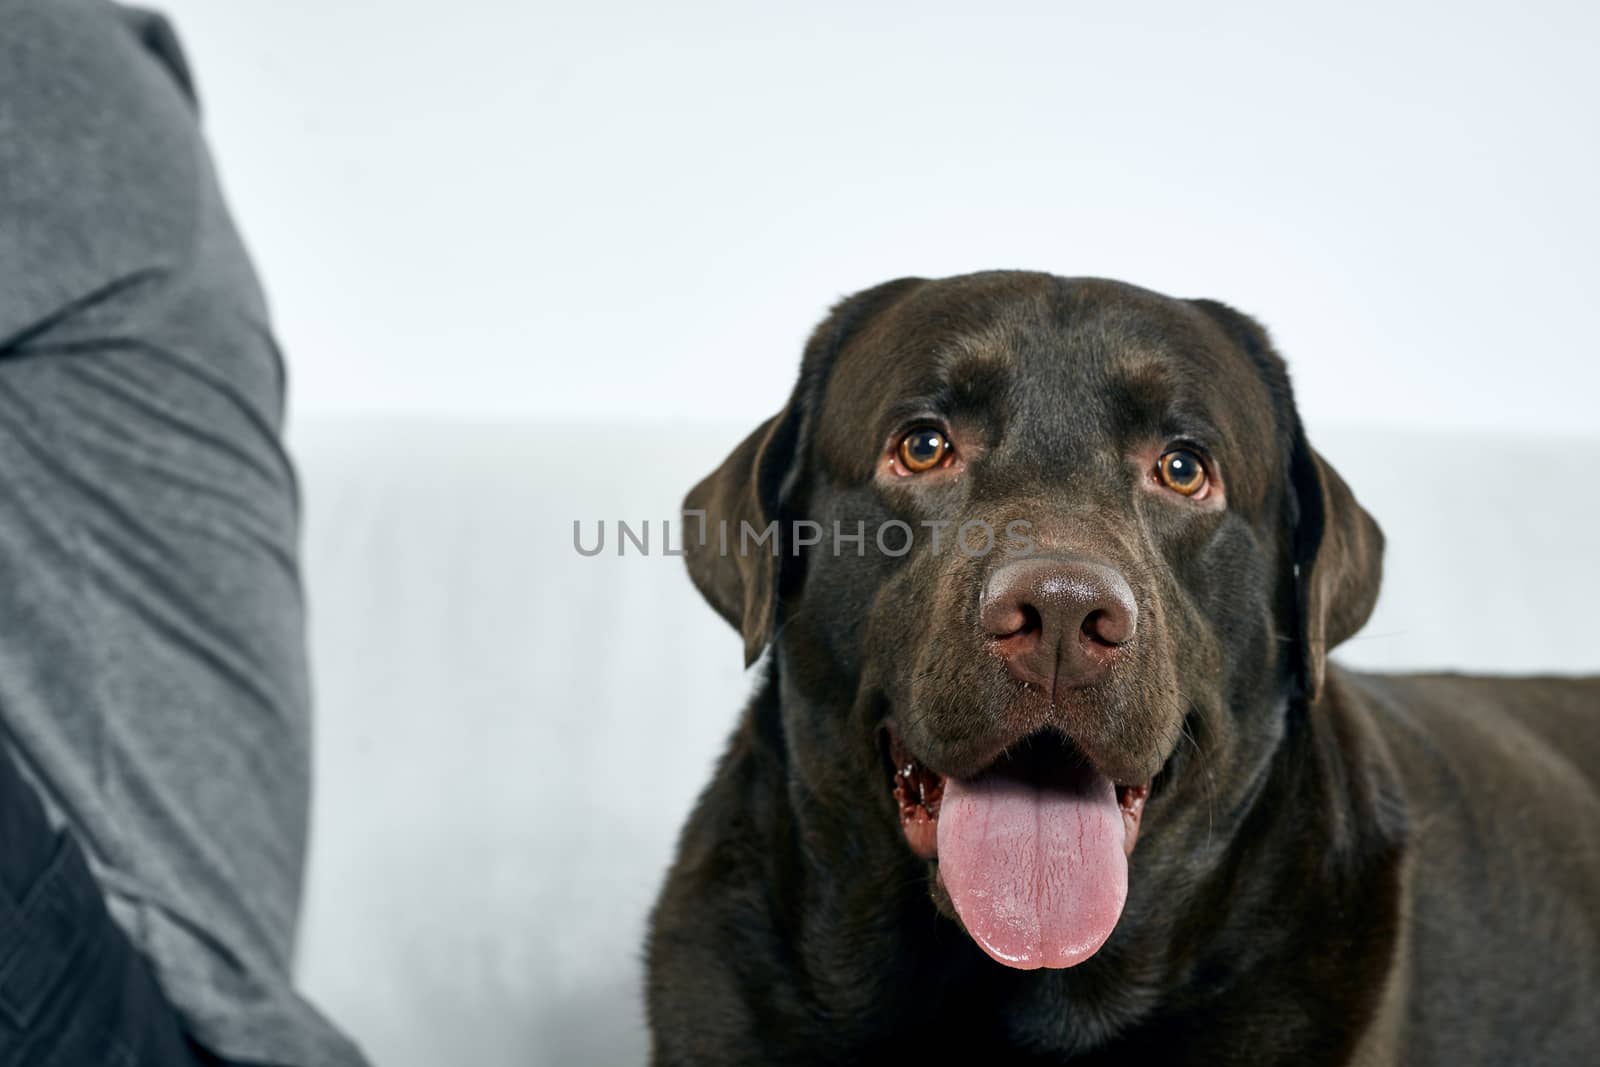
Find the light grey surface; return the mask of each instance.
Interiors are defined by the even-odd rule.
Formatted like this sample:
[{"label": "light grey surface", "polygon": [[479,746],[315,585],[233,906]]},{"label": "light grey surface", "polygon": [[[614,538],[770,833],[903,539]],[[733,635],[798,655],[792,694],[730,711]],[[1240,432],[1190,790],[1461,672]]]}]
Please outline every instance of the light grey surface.
[{"label": "light grey surface", "polygon": [[1600,4],[1569,0],[1483,5],[1434,0],[1311,7],[1260,0],[1123,4],[1015,0],[983,5],[906,0],[785,4],[628,0],[581,4],[416,0],[161,0],[184,32],[208,106],[209,128],[295,365],[291,410],[633,416],[677,411],[712,419],[781,405],[803,336],[838,295],[898,276],[1014,267],[1116,277],[1182,296],[1213,296],[1263,318],[1291,357],[1311,416],[1582,429],[1600,385],[1590,308],[1600,285],[1600,145],[1594,113],[1600,94]]},{"label": "light grey surface", "polygon": [[[694,593],[677,558],[650,557],[578,557],[570,523],[582,518],[587,542],[597,519],[651,520],[653,549],[686,488],[723,458],[747,425],[309,422],[294,433],[307,495],[307,561],[318,710],[316,814],[300,967],[307,990],[360,1038],[378,1063],[395,1066],[640,1063],[644,1053],[639,960],[645,917],[689,805],[707,777],[746,692],[739,639]],[[1456,667],[1487,671],[1600,670],[1600,557],[1595,548],[1600,509],[1588,487],[1600,441],[1313,427],[1313,439],[1383,524],[1389,539],[1386,589],[1372,623],[1336,655],[1344,663],[1377,668]]]}]

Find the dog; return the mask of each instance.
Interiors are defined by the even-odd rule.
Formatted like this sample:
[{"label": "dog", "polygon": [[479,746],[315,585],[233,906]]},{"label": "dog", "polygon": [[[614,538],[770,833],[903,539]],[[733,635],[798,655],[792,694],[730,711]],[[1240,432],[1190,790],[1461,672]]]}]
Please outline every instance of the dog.
[{"label": "dog", "polygon": [[684,556],[695,587],[742,634],[747,664],[760,660],[759,684],[687,825],[650,922],[646,991],[654,1064],[1581,1064],[1600,1058],[1600,679],[1381,675],[1343,671],[1325,656],[1366,621],[1379,594],[1384,536],[1335,470],[1306,441],[1284,362],[1257,321],[1215,300],[1179,300],[1112,281],[994,271],[940,280],[897,279],[842,300],[809,337],[792,397],[686,497]]}]

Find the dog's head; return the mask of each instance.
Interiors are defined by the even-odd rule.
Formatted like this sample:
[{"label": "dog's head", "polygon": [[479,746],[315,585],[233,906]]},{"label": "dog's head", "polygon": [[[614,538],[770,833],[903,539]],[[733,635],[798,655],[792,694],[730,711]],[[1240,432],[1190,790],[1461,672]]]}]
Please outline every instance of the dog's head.
[{"label": "dog's head", "polygon": [[811,336],[792,398],[689,495],[688,567],[700,591],[744,636],[747,660],[774,643],[792,769],[810,803],[893,833],[928,864],[934,899],[995,959],[1016,967],[1068,967],[1093,955],[1116,927],[1128,894],[1128,856],[1141,832],[1151,850],[1194,838],[1182,829],[1216,817],[1218,784],[1255,782],[1294,710],[1316,704],[1328,650],[1364,623],[1378,594],[1382,535],[1337,475],[1305,442],[1284,365],[1258,324],[1218,302],[1177,300],[1115,282],[1002,271],[934,281],[903,278],[843,300]]}]

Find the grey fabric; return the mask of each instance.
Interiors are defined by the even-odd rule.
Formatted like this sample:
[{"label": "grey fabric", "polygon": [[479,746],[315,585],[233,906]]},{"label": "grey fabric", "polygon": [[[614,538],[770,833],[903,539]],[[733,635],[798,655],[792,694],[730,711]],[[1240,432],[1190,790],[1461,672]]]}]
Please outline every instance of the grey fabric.
[{"label": "grey fabric", "polygon": [[0,735],[57,820],[76,834],[118,920],[153,964],[159,981],[202,1043],[234,1061],[292,1066],[361,1064],[361,1054],[292,989],[289,979],[307,830],[309,707],[297,550],[298,509],[293,471],[279,441],[284,382],[260,291],[225,209],[200,136],[189,78],[172,32],[161,20],[88,0],[0,0]]}]

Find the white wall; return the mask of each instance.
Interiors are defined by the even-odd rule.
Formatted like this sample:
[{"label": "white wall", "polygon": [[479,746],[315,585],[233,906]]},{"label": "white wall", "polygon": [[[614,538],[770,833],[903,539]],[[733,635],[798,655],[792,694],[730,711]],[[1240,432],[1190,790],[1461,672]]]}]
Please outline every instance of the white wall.
[{"label": "white wall", "polygon": [[804,333],[836,295],[891,276],[1013,266],[1116,276],[1182,295],[1216,295],[1264,317],[1291,358],[1309,419],[1591,430],[1600,377],[1591,309],[1600,286],[1598,6],[1574,3],[1361,5],[1203,4],[937,4],[619,4],[294,0],[154,0],[174,15],[196,66],[225,179],[268,281],[291,358],[296,411],[696,415],[755,420],[782,402]]}]

